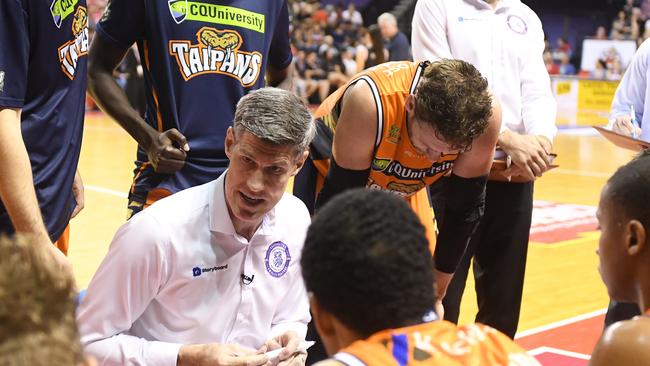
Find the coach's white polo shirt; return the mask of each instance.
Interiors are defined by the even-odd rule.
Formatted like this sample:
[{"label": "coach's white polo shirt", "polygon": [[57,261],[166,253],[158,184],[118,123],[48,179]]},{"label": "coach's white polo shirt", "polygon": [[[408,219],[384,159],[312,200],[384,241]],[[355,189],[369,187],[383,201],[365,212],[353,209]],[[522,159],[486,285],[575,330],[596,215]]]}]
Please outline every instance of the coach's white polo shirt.
[{"label": "coach's white polo shirt", "polygon": [[541,22],[532,10],[518,0],[500,0],[495,10],[483,0],[421,0],[417,2],[412,28],[412,46],[414,58],[418,60],[429,60],[434,61],[441,58],[461,59],[474,65],[488,81],[490,89],[501,102],[502,110],[502,131],[507,129],[523,134],[542,135],[552,141],[557,130],[555,125],[556,105],[551,89],[549,76],[543,61],[544,37]]},{"label": "coach's white polo shirt", "polygon": [[135,216],[118,230],[107,254],[88,287],[87,294],[78,311],[78,322],[85,351],[96,358],[102,365],[176,365],[178,351],[182,344],[209,343],[234,343],[257,349],[271,337],[292,329],[304,338],[310,315],[299,263],[302,248],[310,217],[303,203],[292,195],[285,194],[276,207],[263,218],[263,222],[250,241],[235,233],[224,198],[224,174],[215,181],[182,191],[158,202]]}]

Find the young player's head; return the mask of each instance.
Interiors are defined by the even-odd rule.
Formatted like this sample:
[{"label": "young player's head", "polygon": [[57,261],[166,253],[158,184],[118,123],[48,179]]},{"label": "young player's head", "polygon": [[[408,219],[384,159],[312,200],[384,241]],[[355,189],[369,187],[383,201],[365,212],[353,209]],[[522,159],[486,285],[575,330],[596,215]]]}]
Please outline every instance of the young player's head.
[{"label": "young player's head", "polygon": [[[424,71],[413,95],[408,97],[406,107],[410,117],[413,121],[412,126],[423,131],[412,133],[412,136],[429,135],[424,144],[433,139],[447,146],[446,150],[460,150],[468,148],[474,139],[481,135],[487,129],[489,120],[492,114],[492,97],[488,90],[488,82],[472,64],[460,60],[444,59],[429,64]],[[438,149],[444,148],[438,145]],[[435,145],[430,147],[436,149]]]},{"label": "young player's head", "polygon": [[75,365],[83,362],[79,336],[75,321],[74,288],[72,278],[58,267],[52,257],[42,246],[44,244],[30,241],[25,238],[15,240],[0,236],[0,365]]},{"label": "young player's head", "polygon": [[611,297],[615,300],[629,302],[639,302],[640,292],[648,294],[649,288],[643,288],[646,275],[650,274],[650,255],[648,233],[650,226],[650,152],[645,151],[628,163],[617,170],[608,181],[601,194],[597,215],[601,232],[598,251],[600,260],[600,268],[601,275]]},{"label": "young player's head", "polygon": [[434,304],[434,287],[433,264],[424,228],[413,211],[402,199],[383,191],[360,189],[354,189],[336,196],[317,213],[308,231],[302,255],[301,264],[306,287],[309,293],[313,316],[327,350],[330,354],[345,346],[338,336],[342,329],[362,339],[380,330],[402,327],[423,322],[423,317],[430,315]]}]

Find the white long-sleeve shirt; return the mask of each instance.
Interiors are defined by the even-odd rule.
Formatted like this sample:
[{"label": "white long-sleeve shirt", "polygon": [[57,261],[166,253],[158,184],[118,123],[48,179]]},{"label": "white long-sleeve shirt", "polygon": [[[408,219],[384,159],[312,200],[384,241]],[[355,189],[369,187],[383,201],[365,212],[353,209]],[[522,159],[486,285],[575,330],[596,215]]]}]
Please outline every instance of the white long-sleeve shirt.
[{"label": "white long-sleeve shirt", "polygon": [[[104,365],[176,365],[178,351],[183,344],[210,343],[234,343],[253,348],[259,348],[266,340],[292,329],[303,338],[310,318],[307,297],[300,271],[300,256],[310,217],[306,208],[300,200],[288,194],[264,217],[261,226],[249,241],[235,233],[224,198],[224,174],[215,181],[185,190],[160,201],[135,216],[118,230],[107,254],[89,285],[86,296],[80,306],[77,318],[85,351]],[[242,274],[248,276],[247,281],[241,278]]]},{"label": "white long-sleeve shirt", "polygon": [[459,59],[472,63],[488,81],[491,91],[500,100],[502,108],[502,131],[506,129],[522,134],[541,135],[552,141],[557,131],[555,124],[556,112],[556,103],[552,94],[549,76],[543,61],[544,39],[541,21],[532,10],[518,0],[500,0],[495,9],[483,0],[421,0],[417,2],[412,24],[412,47],[415,60],[436,60],[442,58],[452,58]]},{"label": "white long-sleeve shirt", "polygon": [[615,93],[611,108],[610,122],[612,122],[618,117],[622,115],[629,115],[633,104],[634,108],[636,121],[640,122],[641,128],[640,140],[650,141],[650,83],[648,82],[650,79],[650,40],[645,40],[636,52]]}]

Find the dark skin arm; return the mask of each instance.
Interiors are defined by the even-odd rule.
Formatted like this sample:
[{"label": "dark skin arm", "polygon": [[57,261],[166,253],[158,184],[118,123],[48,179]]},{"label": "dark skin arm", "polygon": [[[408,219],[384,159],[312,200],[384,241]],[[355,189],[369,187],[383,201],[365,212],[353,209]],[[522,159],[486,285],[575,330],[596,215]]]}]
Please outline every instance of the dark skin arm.
[{"label": "dark skin arm", "polygon": [[163,132],[158,131],[147,124],[130,104],[125,94],[113,77],[113,72],[120,63],[128,49],[117,48],[105,42],[99,37],[95,37],[90,49],[88,57],[88,91],[102,110],[115,120],[123,128],[130,134],[145,151],[155,171],[164,174],[172,174],[179,170],[183,167],[189,148],[186,138],[176,129],[170,129]]},{"label": "dark skin arm", "polygon": [[292,79],[290,76],[292,72],[293,64],[286,67],[281,69],[272,67],[271,65],[267,65],[267,71],[266,73],[268,86],[276,87],[287,90],[291,90]]}]

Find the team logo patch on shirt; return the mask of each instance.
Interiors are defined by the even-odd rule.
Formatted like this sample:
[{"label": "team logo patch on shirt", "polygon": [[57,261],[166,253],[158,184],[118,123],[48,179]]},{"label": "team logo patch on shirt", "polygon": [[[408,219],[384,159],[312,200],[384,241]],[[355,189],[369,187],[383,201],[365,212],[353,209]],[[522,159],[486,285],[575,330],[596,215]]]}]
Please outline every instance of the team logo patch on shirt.
[{"label": "team logo patch on shirt", "polygon": [[170,40],[169,45],[170,55],[175,57],[183,79],[187,81],[196,76],[206,74],[223,74],[237,79],[246,88],[256,83],[260,75],[262,64],[262,55],[258,52],[245,52],[240,50],[244,40],[238,32],[233,30],[220,30],[210,27],[203,27],[196,33],[198,43],[194,44],[185,40]]},{"label": "team logo patch on shirt", "polygon": [[286,272],[290,263],[291,259],[290,253],[287,245],[282,242],[278,241],[271,244],[267,250],[266,254],[265,259],[266,268],[268,273],[275,277],[279,277],[283,276]]},{"label": "team logo patch on shirt", "polygon": [[0,71],[0,92],[2,92],[4,91],[4,87],[5,73],[4,71]]},{"label": "team logo patch on shirt", "polygon": [[87,54],[89,46],[88,29],[88,22],[87,9],[81,5],[76,10],[72,24],[72,30],[74,37],[76,38],[65,43],[58,48],[58,56],[62,70],[67,77],[73,81],[75,74],[79,59]]},{"label": "team logo patch on shirt", "polygon": [[50,9],[53,19],[54,23],[58,29],[61,27],[63,21],[70,15],[74,12],[74,9],[78,2],[78,0],[53,0]]},{"label": "team logo patch on shirt", "polygon": [[168,4],[171,15],[175,22],[179,24],[187,20],[215,24],[235,26],[255,31],[261,33],[265,33],[265,15],[234,7],[184,0],[168,0]]},{"label": "team logo patch on shirt", "polygon": [[527,25],[525,21],[520,17],[516,15],[509,15],[507,18],[507,23],[510,29],[515,32],[519,34],[525,34],[527,31]]}]

